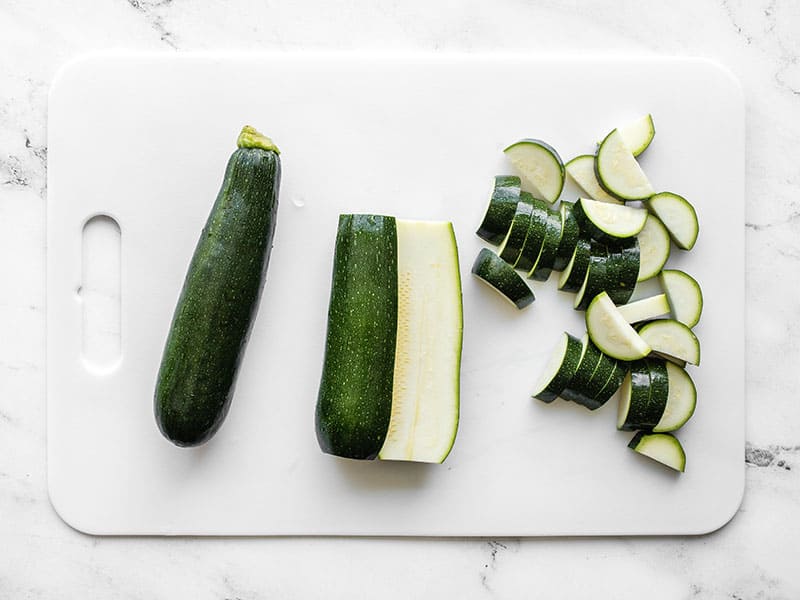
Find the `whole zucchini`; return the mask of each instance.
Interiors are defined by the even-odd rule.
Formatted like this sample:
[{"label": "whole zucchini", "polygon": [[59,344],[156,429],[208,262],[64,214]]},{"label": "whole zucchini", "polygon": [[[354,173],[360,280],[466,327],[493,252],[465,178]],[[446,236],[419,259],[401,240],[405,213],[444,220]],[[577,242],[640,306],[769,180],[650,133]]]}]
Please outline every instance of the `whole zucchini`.
[{"label": "whole zucchini", "polygon": [[397,258],[397,234],[395,218],[390,216],[340,214],[335,250],[324,362],[316,410],[316,431],[319,444],[324,453],[355,459],[372,459],[377,457],[386,437],[391,415],[398,311]]},{"label": "whole zucchini", "polygon": [[237,371],[257,309],[271,250],[276,220],[281,170],[278,150],[271,140],[251,127],[244,127],[237,141],[238,148],[229,159],[222,185],[196,246],[175,311],[164,351],[155,389],[155,414],[157,425],[164,436],[178,446],[196,446],[209,440],[220,427],[230,407]]}]

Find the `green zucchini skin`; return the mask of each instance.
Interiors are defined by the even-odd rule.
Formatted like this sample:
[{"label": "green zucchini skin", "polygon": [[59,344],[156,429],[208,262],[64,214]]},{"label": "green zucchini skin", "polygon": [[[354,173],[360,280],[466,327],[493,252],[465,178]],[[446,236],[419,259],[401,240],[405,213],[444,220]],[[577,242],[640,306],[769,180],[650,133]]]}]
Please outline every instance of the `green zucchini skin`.
[{"label": "green zucchini skin", "polygon": [[375,215],[340,215],[335,249],[324,361],[316,409],[316,432],[319,445],[323,452],[341,457],[367,460],[376,458],[385,441],[391,417],[398,306],[397,257],[397,233],[395,217]]},{"label": "green zucchini skin", "polygon": [[199,445],[210,439],[222,425],[230,407],[238,369],[257,309],[269,261],[276,221],[281,170],[278,150],[269,139],[247,126],[239,137],[239,147],[229,159],[221,188],[197,243],[174,314],[157,379],[154,401],[156,423],[163,435],[177,446],[188,447]]}]

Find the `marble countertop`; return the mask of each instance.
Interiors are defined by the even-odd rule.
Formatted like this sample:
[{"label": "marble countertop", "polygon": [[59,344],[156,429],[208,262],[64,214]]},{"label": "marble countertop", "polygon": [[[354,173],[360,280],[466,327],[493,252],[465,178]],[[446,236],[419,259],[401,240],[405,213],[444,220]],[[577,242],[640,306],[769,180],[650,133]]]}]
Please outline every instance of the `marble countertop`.
[{"label": "marble countertop", "polygon": [[[275,3],[198,0],[89,0],[82,2],[6,0],[0,9],[0,150],[0,274],[5,289],[0,304],[0,542],[0,598],[100,597],[109,599],[186,597],[215,599],[306,598],[323,590],[330,597],[428,597],[639,598],[645,588],[649,598],[791,599],[800,597],[797,561],[800,556],[800,405],[795,394],[800,345],[795,315],[800,305],[800,170],[800,5],[793,0],[690,2],[594,2],[578,8],[575,3],[547,1],[528,6],[521,2],[409,2],[336,0]],[[705,56],[727,65],[744,84],[747,106],[747,402],[746,495],[734,521],[711,535],[688,538],[489,539],[342,539],[332,538],[222,539],[98,538],[77,533],[62,522],[49,505],[45,468],[44,289],[47,93],[53,77],[63,63],[82,52],[114,48],[173,51],[198,50],[330,50],[519,51],[548,53]]]}]

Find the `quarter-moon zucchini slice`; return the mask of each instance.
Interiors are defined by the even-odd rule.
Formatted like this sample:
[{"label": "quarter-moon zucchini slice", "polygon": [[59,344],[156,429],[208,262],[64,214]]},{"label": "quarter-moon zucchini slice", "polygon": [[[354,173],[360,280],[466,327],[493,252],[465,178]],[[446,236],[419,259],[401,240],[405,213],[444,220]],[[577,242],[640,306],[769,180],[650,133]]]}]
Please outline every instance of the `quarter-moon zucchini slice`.
[{"label": "quarter-moon zucchini slice", "polygon": [[619,131],[615,129],[601,142],[596,155],[595,167],[598,181],[605,191],[618,198],[625,201],[644,200],[654,195],[655,191],[633,155],[630,149],[625,143]]},{"label": "quarter-moon zucchini slice", "polygon": [[553,147],[543,141],[535,139],[523,139],[507,147],[504,151],[520,175],[524,189],[531,192],[535,197],[546,201],[551,204],[557,200],[563,188],[565,172],[563,161]]},{"label": "quarter-moon zucchini slice", "polygon": [[471,272],[480,280],[492,287],[519,309],[525,308],[535,300],[534,294],[517,272],[507,263],[489,249],[483,248],[474,261]]}]

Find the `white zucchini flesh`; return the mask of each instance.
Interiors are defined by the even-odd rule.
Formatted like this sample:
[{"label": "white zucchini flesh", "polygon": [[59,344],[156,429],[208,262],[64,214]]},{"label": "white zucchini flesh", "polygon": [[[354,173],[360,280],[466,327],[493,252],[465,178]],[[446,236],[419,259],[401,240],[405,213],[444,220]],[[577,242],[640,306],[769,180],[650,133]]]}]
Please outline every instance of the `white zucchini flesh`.
[{"label": "white zucchini flesh", "polygon": [[599,183],[610,194],[623,200],[644,200],[654,195],[655,191],[630,150],[616,128],[604,139],[597,151],[595,167]]},{"label": "white zucchini flesh", "polygon": [[398,244],[398,320],[391,416],[387,434],[379,459],[442,463],[453,446],[458,426],[462,322],[461,286],[457,249],[452,224],[444,222],[402,221],[396,221]]},{"label": "white zucchini flesh", "polygon": [[685,452],[677,438],[667,433],[650,433],[638,432],[633,438],[629,444],[629,448],[640,454],[656,461],[679,472],[685,472],[686,459]]},{"label": "white zucchini flesh", "polygon": [[647,114],[618,128],[618,130],[625,144],[630,150],[633,156],[638,156],[645,151],[652,141],[655,135],[655,129],[653,120],[651,114]]},{"label": "white zucchini flesh", "polygon": [[694,365],[700,365],[700,344],[698,339],[691,329],[679,321],[671,319],[662,319],[645,325],[639,330],[639,334],[651,347],[653,351],[671,358],[687,362]]},{"label": "white zucchini flesh", "polygon": [[627,304],[618,306],[617,309],[625,321],[632,324],[656,318],[670,313],[671,312],[669,303],[665,294],[660,294],[646,298]]},{"label": "white zucchini flesh", "polygon": [[692,329],[699,321],[702,313],[703,305],[702,291],[697,281],[685,272],[678,270],[663,270],[660,276],[661,285],[667,296],[671,309],[674,318]]},{"label": "white zucchini flesh", "polygon": [[640,269],[637,281],[644,281],[652,278],[660,273],[669,257],[671,244],[669,232],[657,216],[649,214],[641,231],[637,235],[640,251]]},{"label": "white zucchini flesh", "polygon": [[563,161],[553,147],[540,140],[525,139],[508,146],[504,151],[519,174],[523,184],[523,188],[530,192],[537,198],[552,204],[558,199],[563,188],[565,173]]},{"label": "white zucchini flesh", "polygon": [[683,197],[670,192],[661,192],[651,197],[647,202],[648,209],[656,215],[663,223],[676,245],[684,250],[691,250],[695,244],[699,231],[699,224],[696,212],[693,206]]},{"label": "white zucchini flesh", "polygon": [[630,361],[643,358],[649,354],[651,349],[647,344],[624,318],[606,292],[601,292],[591,302],[586,311],[586,318],[587,330],[592,341],[601,351],[610,356],[622,360]]},{"label": "white zucchini flesh", "polygon": [[669,386],[669,391],[666,406],[659,422],[653,429],[654,432],[667,432],[677,430],[687,422],[693,414],[696,406],[696,388],[691,378],[684,369],[670,362],[666,362]]},{"label": "white zucchini flesh", "polygon": [[582,191],[592,199],[613,204],[621,204],[622,201],[610,195],[600,186],[595,173],[595,159],[594,155],[582,155],[574,158],[565,164],[565,169],[568,175],[572,178]]},{"label": "white zucchini flesh", "polygon": [[612,204],[580,197],[579,202],[584,213],[593,225],[609,236],[616,238],[627,238],[635,236],[643,229],[648,215],[646,209],[620,204]]}]

